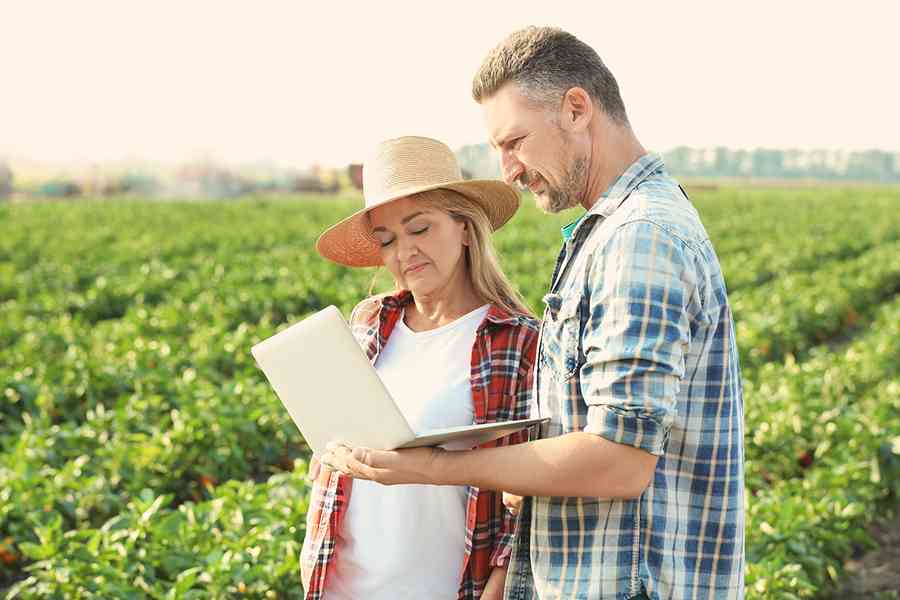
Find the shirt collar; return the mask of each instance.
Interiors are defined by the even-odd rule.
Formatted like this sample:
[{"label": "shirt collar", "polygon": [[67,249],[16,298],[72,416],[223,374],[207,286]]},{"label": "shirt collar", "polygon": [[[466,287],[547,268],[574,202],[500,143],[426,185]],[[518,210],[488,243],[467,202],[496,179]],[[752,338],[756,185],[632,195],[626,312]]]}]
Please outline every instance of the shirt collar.
[{"label": "shirt collar", "polygon": [[[382,305],[385,310],[389,312],[394,311],[398,312],[404,307],[413,301],[412,293],[408,290],[403,290],[391,293],[382,297]],[[519,323],[520,317],[501,308],[495,304],[491,304],[485,319],[491,323],[505,325],[514,325]]]},{"label": "shirt collar", "polygon": [[383,307],[389,310],[398,310],[411,302],[413,298],[412,293],[408,290],[398,290],[400,291],[393,292],[383,296],[381,301]]},{"label": "shirt collar", "polygon": [[629,166],[623,174],[619,176],[600,198],[594,204],[586,214],[598,215],[604,218],[609,217],[635,188],[652,173],[664,167],[662,159],[658,154],[649,153],[642,156]]},{"label": "shirt collar", "polygon": [[664,167],[662,159],[658,154],[648,153],[639,158],[626,169],[601,196],[593,205],[590,210],[581,215],[577,220],[561,228],[564,242],[568,242],[576,232],[581,224],[587,221],[593,221],[597,218],[608,218],[637,186],[651,174]]},{"label": "shirt collar", "polygon": [[507,325],[517,325],[520,321],[520,317],[517,315],[509,312],[494,304],[491,304],[488,312],[486,316],[486,320],[494,324]]},{"label": "shirt collar", "polygon": [[577,227],[584,219],[587,213],[583,213],[578,219],[568,224],[561,228],[562,237],[564,241],[567,241],[572,235]]}]

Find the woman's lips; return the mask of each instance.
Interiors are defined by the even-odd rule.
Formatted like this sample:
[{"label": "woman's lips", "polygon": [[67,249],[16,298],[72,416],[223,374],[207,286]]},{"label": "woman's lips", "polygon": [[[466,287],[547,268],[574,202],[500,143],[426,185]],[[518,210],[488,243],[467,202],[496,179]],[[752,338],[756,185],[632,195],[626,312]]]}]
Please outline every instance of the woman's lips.
[{"label": "woman's lips", "polygon": [[405,274],[412,274],[421,271],[426,265],[427,267],[427,263],[423,263],[418,265],[417,265],[410,267],[409,267],[405,270]]}]

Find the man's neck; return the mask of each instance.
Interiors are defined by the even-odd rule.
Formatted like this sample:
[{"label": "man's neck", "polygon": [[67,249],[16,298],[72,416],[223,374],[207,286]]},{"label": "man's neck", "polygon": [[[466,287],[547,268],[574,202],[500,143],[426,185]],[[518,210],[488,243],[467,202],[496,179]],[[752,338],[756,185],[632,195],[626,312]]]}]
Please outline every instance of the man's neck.
[{"label": "man's neck", "polygon": [[599,122],[592,137],[591,154],[589,164],[589,171],[586,192],[581,203],[588,211],[610,187],[634,162],[647,153],[628,126],[620,126],[607,121]]}]

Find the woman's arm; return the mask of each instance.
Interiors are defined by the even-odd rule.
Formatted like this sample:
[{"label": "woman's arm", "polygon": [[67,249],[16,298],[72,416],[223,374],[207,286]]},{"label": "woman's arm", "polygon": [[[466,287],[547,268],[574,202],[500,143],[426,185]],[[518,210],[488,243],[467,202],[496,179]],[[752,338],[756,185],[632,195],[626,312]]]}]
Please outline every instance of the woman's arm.
[{"label": "woman's arm", "polygon": [[492,571],[482,594],[481,600],[502,600],[507,569],[504,565],[503,567],[495,567]]}]

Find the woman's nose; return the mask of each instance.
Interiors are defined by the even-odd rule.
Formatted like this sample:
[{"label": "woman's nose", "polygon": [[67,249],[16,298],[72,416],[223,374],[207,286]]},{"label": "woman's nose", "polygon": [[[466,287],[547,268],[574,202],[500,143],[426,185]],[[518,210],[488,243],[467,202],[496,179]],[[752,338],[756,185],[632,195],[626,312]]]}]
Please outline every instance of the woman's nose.
[{"label": "woman's nose", "polygon": [[415,255],[418,253],[417,245],[411,236],[400,236],[397,241],[398,257],[402,262]]}]

